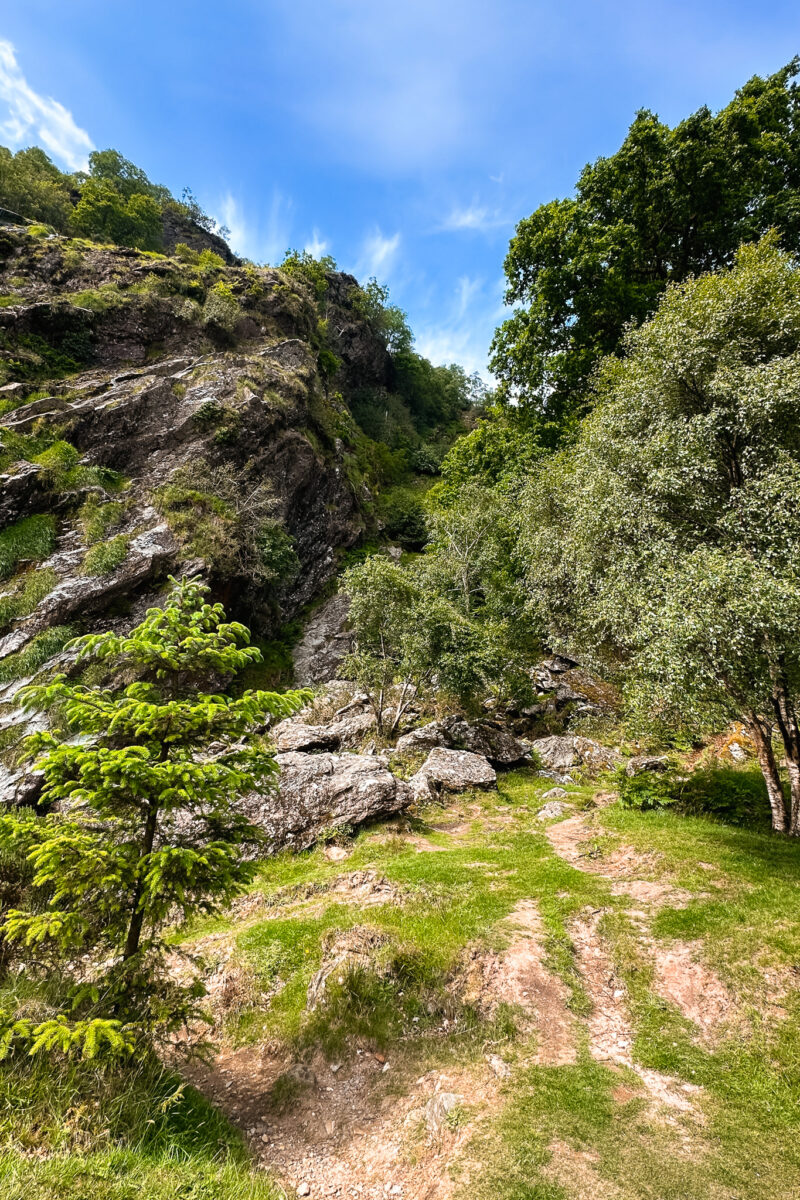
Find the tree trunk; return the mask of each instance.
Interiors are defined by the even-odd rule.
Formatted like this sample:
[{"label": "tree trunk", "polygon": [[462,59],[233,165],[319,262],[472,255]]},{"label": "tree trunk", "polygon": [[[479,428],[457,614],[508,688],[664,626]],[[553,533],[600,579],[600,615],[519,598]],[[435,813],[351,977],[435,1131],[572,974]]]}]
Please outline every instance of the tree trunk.
[{"label": "tree trunk", "polygon": [[[140,905],[143,889],[143,881],[140,873],[137,880],[132,899],[133,909],[123,954],[123,961],[127,961],[138,953],[144,921],[144,912]],[[153,847],[157,825],[158,804],[150,803],[145,830],[140,863],[151,854]]]},{"label": "tree trunk", "polygon": [[756,747],[759,762],[766,785],[772,816],[772,830],[779,832],[786,832],[789,825],[783,789],[772,745],[771,730],[754,712],[748,714],[747,723],[748,731]]},{"label": "tree trunk", "polygon": [[782,663],[772,672],[773,686],[773,706],[775,711],[777,724],[784,746],[787,770],[790,786],[790,810],[786,830],[792,836],[800,836],[800,730],[793,701],[788,688]]}]

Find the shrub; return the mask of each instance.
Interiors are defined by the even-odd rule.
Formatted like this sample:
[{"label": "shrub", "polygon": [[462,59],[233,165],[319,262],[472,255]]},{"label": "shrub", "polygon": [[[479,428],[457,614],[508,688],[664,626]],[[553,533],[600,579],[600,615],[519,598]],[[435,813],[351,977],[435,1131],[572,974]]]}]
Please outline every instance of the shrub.
[{"label": "shrub", "polygon": [[330,256],[324,256],[320,259],[316,259],[311,253],[305,250],[301,251],[288,250],[279,268],[292,278],[299,279],[310,288],[318,304],[323,301],[328,289],[327,273],[336,270],[336,261]]},{"label": "shrub", "polygon": [[258,585],[275,588],[283,581],[294,577],[300,567],[290,536],[272,515],[276,502],[268,484],[261,483],[254,487],[230,465],[215,468],[202,459],[175,471],[169,484],[158,489],[154,495],[155,506],[164,514],[172,530],[191,554],[204,558],[218,576],[245,578]]},{"label": "shrub", "polygon": [[425,510],[418,494],[410,489],[395,488],[384,494],[380,501],[379,512],[383,525],[385,535],[390,539],[409,549],[419,549],[425,544],[428,534]]},{"label": "shrub", "polygon": [[205,249],[200,251],[197,257],[197,265],[202,272],[223,270],[226,265],[222,257],[209,249]]},{"label": "shrub", "polygon": [[644,811],[671,808],[692,815],[710,815],[736,825],[768,825],[770,812],[765,783],[760,771],[754,766],[732,767],[710,764],[685,772],[674,770],[661,774],[643,772],[631,778],[621,771],[618,778],[620,798],[623,805]]},{"label": "shrub", "polygon": [[173,255],[181,262],[193,265],[197,265],[199,257],[198,252],[184,243],[177,243],[174,248]]},{"label": "shrub", "polygon": [[230,284],[220,280],[208,292],[203,309],[203,317],[205,324],[231,337],[239,314],[239,307]]},{"label": "shrub", "polygon": [[14,573],[18,563],[27,560],[39,561],[47,557],[52,551],[56,537],[56,519],[48,514],[38,514],[24,519],[0,533],[0,579],[6,579]]}]

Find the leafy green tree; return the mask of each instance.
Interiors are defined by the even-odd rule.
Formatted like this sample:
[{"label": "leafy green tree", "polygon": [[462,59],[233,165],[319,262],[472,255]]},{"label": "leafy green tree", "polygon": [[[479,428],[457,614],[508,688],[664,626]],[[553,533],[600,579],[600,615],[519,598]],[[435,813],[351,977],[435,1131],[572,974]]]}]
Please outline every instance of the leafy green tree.
[{"label": "leafy green tree", "polygon": [[523,573],[515,556],[518,533],[504,511],[503,499],[479,488],[465,489],[457,506],[431,514],[431,537],[424,554],[404,567],[378,555],[347,571],[342,586],[351,599],[350,621],[355,634],[355,648],[344,669],[369,693],[381,732],[393,733],[414,694],[434,685],[469,708],[489,695],[523,698],[530,694],[530,679],[527,669],[539,645],[526,610]]},{"label": "leafy green tree", "polygon": [[249,691],[234,699],[217,690],[224,680],[262,658],[242,624],[226,623],[223,608],[206,600],[207,588],[195,579],[175,583],[164,609],[153,608],[129,634],[89,634],[73,643],[82,659],[95,659],[113,669],[115,679],[136,678],[124,686],[94,687],[59,676],[20,695],[24,705],[56,712],[65,725],[33,737],[31,747],[44,774],[43,816],[21,811],[0,818],[0,853],[27,860],[33,874],[25,906],[5,911],[1,933],[7,944],[21,945],[51,979],[61,974],[66,990],[64,1007],[37,1021],[7,1012],[1,1025],[6,1050],[18,1040],[39,1048],[81,1049],[88,1056],[107,1044],[116,1051],[131,1046],[138,1035],[167,1034],[194,1016],[201,988],[172,982],[166,969],[165,925],[214,909],[237,894],[252,877],[253,863],[245,854],[260,844],[259,832],[233,801],[252,790],[269,786],[278,768],[268,743],[253,734],[267,717],[283,717],[296,710],[308,694]]},{"label": "leafy green tree", "polygon": [[431,665],[418,651],[417,640],[411,637],[421,599],[421,592],[412,576],[399,565],[382,555],[371,555],[365,562],[345,571],[341,587],[350,599],[349,622],[355,634],[355,645],[344,665],[344,672],[366,690],[375,715],[379,735],[396,731],[416,693],[430,678]]},{"label": "leafy green tree", "polygon": [[392,353],[411,350],[413,337],[407,321],[407,315],[397,306],[388,304],[389,291],[388,287],[379,283],[373,276],[364,286],[356,286],[351,294],[351,302],[355,310],[367,320],[375,331],[385,342],[387,349]]},{"label": "leafy green tree", "polygon": [[619,152],[584,168],[574,198],[548,202],[519,224],[506,258],[507,302],[520,306],[499,328],[494,339],[492,367],[503,392],[533,406],[558,429],[587,408],[589,376],[602,355],[618,352],[626,324],[641,321],[653,310],[667,283],[731,265],[737,247],[776,227],[785,249],[800,249],[800,92],[794,81],[800,62],[796,59],[772,76],[751,79],[717,115],[704,107],[672,129],[647,110],[638,113]]},{"label": "leafy green tree", "polygon": [[71,222],[75,231],[93,239],[123,245],[134,246],[141,249],[157,249],[161,243],[162,229],[160,204],[150,196],[135,192],[127,199],[109,180],[89,178],[83,185],[79,200],[72,215]]},{"label": "leafy green tree", "polygon": [[71,187],[75,186],[75,178],[61,172],[39,146],[23,149],[14,154],[8,148],[0,146],[0,205],[26,218],[45,222],[61,232],[68,228],[72,210]]},{"label": "leafy green tree", "polygon": [[498,403],[489,406],[471,431],[454,442],[440,465],[441,480],[432,489],[432,496],[445,507],[457,501],[462,488],[475,483],[491,489],[496,489],[508,496],[515,495],[537,467],[545,451],[540,425],[527,410]]},{"label": "leafy green tree", "polygon": [[[800,673],[800,270],[773,235],[738,252],[733,268],[668,288],[654,317],[625,338],[625,357],[607,359],[599,375],[596,409],[585,419],[576,446],[551,460],[529,486],[525,527],[534,609],[550,632],[619,669],[634,713],[697,732],[734,718],[744,721],[756,746],[770,799],[774,829],[800,834],[800,734],[797,715]],[[783,744],[792,802],[787,813],[773,747],[774,733]]]},{"label": "leafy green tree", "polygon": [[89,156],[89,174],[92,179],[109,183],[124,199],[129,200],[135,195],[148,196],[161,204],[171,198],[170,192],[166,187],[152,183],[144,171],[113,148],[100,151],[93,151]]},{"label": "leafy green tree", "polygon": [[300,280],[310,287],[315,299],[320,306],[328,293],[328,282],[327,275],[337,269],[336,261],[332,256],[326,255],[317,259],[307,250],[298,251],[293,249],[288,249],[280,265],[280,269],[290,276]]}]

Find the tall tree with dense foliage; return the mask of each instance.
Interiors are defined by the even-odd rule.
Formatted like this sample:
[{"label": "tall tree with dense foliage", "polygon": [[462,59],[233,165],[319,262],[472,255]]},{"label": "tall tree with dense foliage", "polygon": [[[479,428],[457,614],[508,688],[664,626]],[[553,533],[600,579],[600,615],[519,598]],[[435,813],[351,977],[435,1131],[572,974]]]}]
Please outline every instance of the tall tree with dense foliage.
[{"label": "tall tree with dense foliage", "polygon": [[768,78],[753,77],[718,114],[702,108],[672,129],[647,110],[639,112],[618,152],[584,167],[574,198],[547,202],[519,224],[506,257],[507,303],[520,306],[499,328],[494,339],[492,367],[503,392],[537,408],[557,431],[587,405],[587,381],[601,356],[618,351],[626,324],[647,318],[667,284],[730,265],[737,247],[776,227],[786,250],[800,249],[800,91],[795,80],[800,64],[797,59]]},{"label": "tall tree with dense foliage", "polygon": [[129,634],[106,633],[77,639],[78,657],[99,660],[119,679],[136,677],[124,686],[95,687],[58,676],[21,694],[26,706],[55,710],[64,727],[33,736],[32,748],[44,773],[43,816],[21,811],[0,818],[0,852],[28,861],[32,875],[23,907],[6,910],[0,934],[9,946],[21,946],[50,981],[60,979],[63,1005],[54,1012],[46,1006],[35,1018],[5,1012],[0,1023],[6,1050],[17,1041],[92,1054],[104,1041],[121,1049],[138,1035],[172,1031],[192,1016],[201,989],[172,981],[165,966],[165,925],[228,902],[252,878],[253,864],[245,852],[259,844],[259,832],[233,802],[247,792],[268,786],[278,768],[269,744],[252,733],[269,717],[284,717],[297,709],[307,694],[248,691],[233,699],[218,689],[238,671],[261,659],[244,626],[227,622],[221,605],[208,603],[205,586],[192,579],[175,584],[164,608],[153,608]]},{"label": "tall tree with dense foliage", "polygon": [[[653,319],[626,336],[624,357],[607,359],[599,376],[596,408],[585,420],[575,448],[552,459],[529,487],[526,535],[534,606],[552,633],[613,663],[622,673],[629,702],[640,716],[672,721],[695,731],[735,718],[744,721],[756,746],[769,793],[774,829],[800,833],[800,269],[771,236],[738,252],[733,268],[668,288]],[[787,811],[773,747],[773,734],[783,746],[792,800]]]}]

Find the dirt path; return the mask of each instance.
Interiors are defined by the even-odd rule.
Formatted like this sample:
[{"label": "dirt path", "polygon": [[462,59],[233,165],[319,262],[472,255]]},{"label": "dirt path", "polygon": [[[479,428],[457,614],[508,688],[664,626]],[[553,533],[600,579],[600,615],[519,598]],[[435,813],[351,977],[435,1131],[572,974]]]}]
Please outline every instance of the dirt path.
[{"label": "dirt path", "polygon": [[[612,895],[625,897],[635,902],[637,907],[629,909],[629,915],[639,931],[640,942],[653,962],[655,991],[695,1024],[704,1038],[711,1039],[717,1029],[733,1016],[735,1006],[727,990],[715,974],[697,958],[694,946],[676,940],[666,946],[649,936],[648,927],[654,913],[663,907],[685,907],[693,898],[693,893],[669,883],[642,877],[655,873],[658,858],[653,854],[643,854],[629,846],[619,846],[604,855],[596,852],[590,813],[581,813],[548,827],[546,834],[555,852],[577,869],[595,874],[610,881]],[[624,986],[615,976],[597,930],[600,913],[593,918],[579,923],[571,931],[579,956],[581,970],[596,1011],[598,1057],[615,1057],[613,1046],[621,1050],[628,1037],[623,1028]],[[613,793],[599,793],[596,799],[599,809],[614,801]],[[607,980],[604,988],[599,985],[602,976]]]},{"label": "dirt path", "polygon": [[[361,1200],[385,1200],[386,1196],[415,1200],[448,1200],[455,1185],[447,1166],[462,1154],[479,1121],[496,1108],[499,1081],[488,1066],[429,1072],[416,1079],[408,1078],[390,1053],[386,1057],[360,1050],[349,1060],[332,1064],[319,1055],[309,1064],[294,1064],[249,1048],[221,1054],[211,1068],[195,1065],[191,1079],[244,1131],[254,1155],[290,1188],[310,1197],[357,1197]],[[268,1101],[276,1080],[288,1071],[303,1088],[281,1114]],[[462,1161],[462,1175],[470,1170],[470,1161]],[[460,1114],[470,1113],[469,1127]]]},{"label": "dirt path", "polygon": [[[297,1196],[353,1198],[357,1200],[449,1200],[456,1194],[469,1195],[469,1178],[480,1166],[468,1157],[476,1134],[497,1114],[503,1082],[513,1071],[501,1055],[487,1052],[484,1060],[414,1076],[400,1046],[383,1056],[362,1047],[335,1063],[318,1054],[311,1063],[292,1063],[281,1050],[266,1046],[224,1050],[211,1066],[193,1065],[190,1078],[242,1129],[255,1156]],[[588,1036],[590,1052],[599,1061],[636,1071],[640,1082],[620,1088],[622,1101],[637,1093],[648,1097],[651,1119],[683,1129],[687,1118],[702,1120],[697,1102],[700,1089],[634,1064],[628,999],[600,930],[603,910],[587,911],[570,928],[581,978],[593,1008],[584,1022],[569,1012],[567,986],[545,966],[544,933],[536,901],[522,899],[501,925],[506,948],[495,951],[473,950],[453,984],[461,999],[490,1014],[501,1004],[512,1005],[521,1016],[522,1032],[532,1038],[525,1063],[552,1067],[574,1063],[581,1036]],[[728,1010],[711,974],[680,947],[661,948],[646,935],[650,917],[660,906],[687,904],[690,893],[652,879],[656,859],[624,847],[601,856],[593,843],[591,814],[581,813],[545,828],[554,852],[574,867],[608,879],[612,893],[636,902],[629,913],[638,926],[644,949],[653,956],[656,987],[695,1020],[710,1011],[721,1017]],[[291,912],[344,897],[361,907],[398,899],[382,878],[371,871],[346,872],[317,894],[287,900]],[[592,1164],[568,1149],[554,1147],[552,1171],[580,1197],[591,1195]],[[470,820],[442,825],[453,847],[466,845],[473,829]],[[406,831],[403,838],[421,851],[447,852],[450,847]],[[245,922],[267,915],[253,899],[254,910],[241,912]],[[274,1101],[280,1087],[288,1094],[284,1107]],[[615,799],[607,793],[598,795],[600,806]],[[492,812],[492,820],[507,821],[505,812]]]}]

